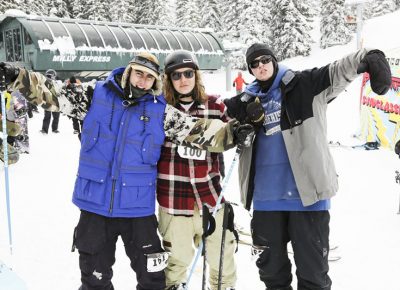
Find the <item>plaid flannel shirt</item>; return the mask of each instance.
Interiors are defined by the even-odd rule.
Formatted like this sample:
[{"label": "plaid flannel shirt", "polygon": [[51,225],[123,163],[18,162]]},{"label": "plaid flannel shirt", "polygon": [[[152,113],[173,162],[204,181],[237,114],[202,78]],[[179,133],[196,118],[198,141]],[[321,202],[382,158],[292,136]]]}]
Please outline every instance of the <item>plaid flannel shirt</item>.
[{"label": "plaid flannel shirt", "polygon": [[[221,191],[220,178],[220,170],[219,153],[215,153],[205,152],[205,160],[199,160],[186,158],[182,158],[178,152],[178,146],[166,139],[161,151],[161,156],[158,163],[157,198],[160,209],[170,214],[176,215],[193,216],[195,203],[201,212],[203,203],[206,203],[212,207],[214,207]],[[179,103],[176,108],[187,113],[192,116],[211,119],[219,119],[225,122],[230,120],[226,113],[226,108],[223,101],[214,96],[209,96],[208,102],[201,104],[194,102],[187,112]],[[185,150],[191,150],[188,146]]]}]

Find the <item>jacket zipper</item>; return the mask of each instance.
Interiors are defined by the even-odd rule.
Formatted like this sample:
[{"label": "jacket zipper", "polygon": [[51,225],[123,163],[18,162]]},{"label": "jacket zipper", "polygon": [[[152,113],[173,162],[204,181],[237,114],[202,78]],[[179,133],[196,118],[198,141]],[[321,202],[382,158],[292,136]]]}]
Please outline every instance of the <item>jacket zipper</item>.
[{"label": "jacket zipper", "polygon": [[112,187],[111,198],[109,210],[110,215],[111,214],[113,210],[114,199],[115,193],[115,187],[116,181],[117,180],[113,179]]}]

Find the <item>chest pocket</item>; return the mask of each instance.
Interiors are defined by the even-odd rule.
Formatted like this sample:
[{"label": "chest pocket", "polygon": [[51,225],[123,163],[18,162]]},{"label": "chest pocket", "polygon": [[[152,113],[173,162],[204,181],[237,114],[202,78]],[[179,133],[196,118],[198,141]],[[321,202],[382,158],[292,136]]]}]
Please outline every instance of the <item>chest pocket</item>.
[{"label": "chest pocket", "polygon": [[100,126],[98,122],[94,122],[90,127],[85,130],[82,135],[82,150],[86,152],[93,148],[93,146],[97,143],[99,135],[99,130]]},{"label": "chest pocket", "polygon": [[162,143],[160,142],[161,143],[156,142],[156,138],[151,134],[148,134],[144,139],[142,147],[142,155],[143,161],[145,164],[156,165],[160,157]]}]

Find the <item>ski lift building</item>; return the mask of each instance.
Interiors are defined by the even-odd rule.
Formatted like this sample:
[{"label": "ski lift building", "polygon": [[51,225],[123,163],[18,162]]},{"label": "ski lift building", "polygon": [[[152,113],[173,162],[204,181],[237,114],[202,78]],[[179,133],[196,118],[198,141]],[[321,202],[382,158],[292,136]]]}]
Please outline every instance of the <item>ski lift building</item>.
[{"label": "ski lift building", "polygon": [[198,59],[200,68],[204,70],[215,70],[221,68],[223,57],[223,46],[211,30],[198,29],[175,28],[159,26],[112,22],[105,22],[71,19],[30,16],[21,13],[14,15],[6,14],[0,15],[0,61],[12,62],[21,67],[40,72],[44,72],[50,68],[55,69],[58,73],[59,77],[63,79],[73,75],[83,78],[97,78],[106,76],[112,69],[122,66],[126,66],[137,52],[145,50],[149,51],[159,57],[161,68],[166,55],[174,50],[183,49],[193,52]]}]

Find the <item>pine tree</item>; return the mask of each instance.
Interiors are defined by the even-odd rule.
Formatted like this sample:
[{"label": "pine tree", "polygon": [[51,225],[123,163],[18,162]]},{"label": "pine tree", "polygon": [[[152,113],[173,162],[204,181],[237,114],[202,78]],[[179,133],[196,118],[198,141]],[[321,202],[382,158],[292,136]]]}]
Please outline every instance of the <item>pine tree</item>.
[{"label": "pine tree", "polygon": [[144,0],[146,1],[141,1],[141,6],[142,4],[141,12],[142,10],[141,16],[137,23],[143,24],[158,25],[166,25],[172,21],[167,21],[166,17],[163,17],[168,10],[167,9],[167,2],[164,0]]},{"label": "pine tree", "polygon": [[140,19],[142,18],[142,7],[140,4],[140,0],[127,0],[127,4],[126,17],[125,21],[131,23],[140,23]]},{"label": "pine tree", "polygon": [[70,15],[67,9],[67,5],[65,1],[63,0],[59,0],[55,1],[51,1],[49,4],[50,4],[49,9],[49,16],[55,17],[66,18],[70,18]]},{"label": "pine tree", "polygon": [[251,1],[242,3],[240,21],[238,27],[240,34],[240,41],[248,46],[256,42],[265,42],[266,40],[263,36],[263,26],[262,28],[264,14],[260,8],[263,1],[255,0]]},{"label": "pine tree", "polygon": [[349,42],[351,38],[349,29],[345,26],[344,4],[345,0],[322,0],[321,7],[322,7],[321,14],[321,23],[320,30],[321,32],[320,47],[324,49],[331,46],[345,44]]},{"label": "pine tree", "polygon": [[222,17],[223,29],[220,37],[232,41],[238,41],[240,34],[237,28],[240,23],[241,12],[240,8],[242,0],[231,0],[233,1],[226,0],[222,0],[220,3],[221,19]]},{"label": "pine tree", "polygon": [[214,30],[215,31],[221,31],[223,27],[223,24],[221,20],[221,13],[220,8],[217,1],[215,0],[205,0],[200,7],[200,14],[201,16],[200,27],[210,28]]},{"label": "pine tree", "polygon": [[6,0],[2,0],[0,3],[0,13],[3,14],[6,10],[13,9],[18,9],[18,3],[15,3],[18,1]]},{"label": "pine tree", "polygon": [[76,18],[80,19],[100,21],[111,21],[110,14],[108,13],[110,4],[105,0],[84,0],[86,1],[79,0],[75,0],[74,5],[74,13]]},{"label": "pine tree", "polygon": [[376,0],[371,4],[372,17],[375,17],[383,15],[394,11],[396,6],[396,5],[394,0]]},{"label": "pine tree", "polygon": [[[119,5],[114,5],[114,3],[110,2],[110,14],[111,21],[116,22],[126,22],[127,14],[127,9],[128,1],[126,0],[120,0],[118,4]],[[111,6],[112,4],[113,6],[112,8]]]},{"label": "pine tree", "polygon": [[312,22],[315,15],[315,10],[312,9],[313,1],[309,0],[293,0],[293,3],[297,10],[305,17],[308,22]]},{"label": "pine tree", "polygon": [[272,17],[271,25],[272,41],[272,47],[275,48],[276,57],[280,60],[300,55],[306,56],[310,54],[312,40],[308,31],[309,27],[305,18],[295,7],[291,0],[281,0],[283,1],[278,1],[273,4],[271,13]]},{"label": "pine tree", "polygon": [[177,0],[176,3],[176,26],[181,27],[187,27],[196,28],[200,27],[200,21],[199,8],[197,4],[198,4],[196,0]]}]

